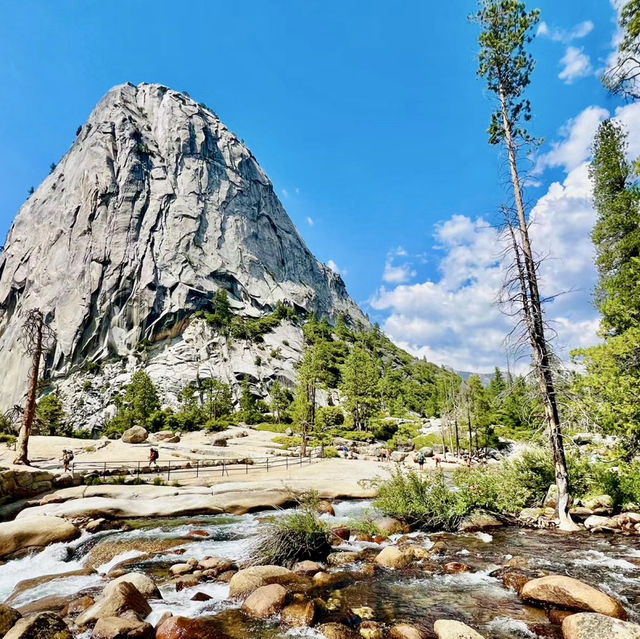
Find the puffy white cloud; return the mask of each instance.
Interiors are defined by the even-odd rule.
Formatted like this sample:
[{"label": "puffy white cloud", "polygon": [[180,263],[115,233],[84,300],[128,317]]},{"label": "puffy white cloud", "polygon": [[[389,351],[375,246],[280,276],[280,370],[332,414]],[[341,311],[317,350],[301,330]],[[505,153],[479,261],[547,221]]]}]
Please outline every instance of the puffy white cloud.
[{"label": "puffy white cloud", "polygon": [[307,216],[306,220],[309,226],[313,226],[314,224],[314,220],[309,216]]},{"label": "puffy white cloud", "polygon": [[[510,259],[504,254],[507,244],[503,235],[484,219],[460,215],[455,215],[435,228],[435,254],[440,254],[438,278],[413,284],[404,282],[394,287],[382,286],[369,302],[373,308],[387,314],[383,329],[397,343],[418,356],[462,370],[487,371],[496,365],[504,366],[507,358],[505,338],[513,328],[514,320],[499,309],[496,303]],[[591,142],[599,122],[609,115],[605,109],[590,107],[566,124],[562,131],[563,139],[553,145],[548,153],[542,156],[540,167],[562,167],[566,174],[562,181],[552,183],[533,208],[530,215],[532,243],[539,256],[546,258],[540,268],[542,294],[553,299],[546,306],[547,319],[557,334],[556,350],[566,360],[571,349],[589,346],[597,342],[598,316],[592,304],[592,293],[596,278],[593,247],[589,237],[596,218],[592,205],[588,166]],[[614,116],[627,127],[630,157],[640,156],[640,103],[617,108]],[[523,368],[528,361],[524,358],[519,364]]]},{"label": "puffy white cloud", "polygon": [[553,28],[543,21],[539,25],[537,32],[537,36],[549,38],[554,41],[561,42],[567,44],[577,39],[583,38],[590,34],[594,29],[594,25],[592,21],[584,21],[579,23],[572,28],[568,30]]},{"label": "puffy white cloud", "polygon": [[557,76],[567,84],[572,84],[574,80],[588,76],[593,73],[593,69],[590,58],[585,52],[583,48],[578,48],[573,46],[569,46],[560,62],[563,68]]},{"label": "puffy white cloud", "polygon": [[398,264],[394,263],[397,258],[404,258],[408,257],[407,251],[402,247],[398,247],[388,253],[386,260],[382,278],[384,282],[395,284],[403,284],[414,278],[417,274],[408,261]]}]

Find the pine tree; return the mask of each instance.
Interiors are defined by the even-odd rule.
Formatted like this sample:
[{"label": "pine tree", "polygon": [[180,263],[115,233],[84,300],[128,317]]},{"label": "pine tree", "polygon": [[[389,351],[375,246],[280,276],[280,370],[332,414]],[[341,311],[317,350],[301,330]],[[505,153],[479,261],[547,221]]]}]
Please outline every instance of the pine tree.
[{"label": "pine tree", "polygon": [[639,99],[640,93],[640,0],[626,0],[620,13],[619,26],[623,35],[618,46],[617,58],[611,68],[607,70],[603,77],[603,84],[612,92],[631,99]]},{"label": "pine tree", "polygon": [[359,430],[366,429],[371,418],[379,408],[378,386],[380,381],[380,370],[373,358],[362,345],[356,344],[345,361],[340,389],[346,398],[345,409],[352,415],[354,429]]},{"label": "pine tree", "polygon": [[535,63],[525,47],[532,41],[532,31],[539,20],[539,11],[528,12],[524,3],[519,0],[482,0],[475,19],[481,26],[478,75],[486,79],[489,91],[495,95],[497,108],[492,115],[488,131],[490,144],[502,146],[506,150],[515,206],[517,235],[509,219],[514,257],[518,274],[520,314],[524,321],[532,353],[540,394],[543,400],[551,447],[553,452],[556,483],[558,491],[558,513],[561,529],[570,530],[577,528],[569,516],[570,498],[569,480],[556,393],[551,353],[547,342],[541,297],[539,290],[537,266],[530,239],[525,201],[518,157],[518,152],[536,142],[524,127],[531,118],[531,103],[524,97]]}]

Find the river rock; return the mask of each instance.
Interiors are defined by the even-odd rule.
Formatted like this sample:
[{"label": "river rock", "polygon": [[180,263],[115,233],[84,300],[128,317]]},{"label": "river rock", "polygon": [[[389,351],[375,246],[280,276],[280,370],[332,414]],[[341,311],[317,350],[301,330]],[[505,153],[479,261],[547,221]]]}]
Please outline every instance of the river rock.
[{"label": "river rock", "polygon": [[401,623],[393,626],[390,631],[391,639],[425,639],[425,633],[415,626],[407,623]]},{"label": "river rock", "polygon": [[332,533],[336,537],[341,540],[348,541],[350,537],[350,529],[344,526],[337,526],[332,529]]},{"label": "river rock", "polygon": [[345,625],[338,623],[324,623],[317,629],[328,639],[355,639],[359,636],[355,632]]},{"label": "river rock", "polygon": [[410,532],[410,528],[395,518],[389,517],[383,517],[375,520],[373,523],[379,529],[382,534],[387,536],[395,534],[401,534]]},{"label": "river rock", "polygon": [[568,616],[562,623],[562,630],[564,639],[640,639],[640,626],[634,623],[624,621],[600,614],[590,613],[579,613]]},{"label": "river rock", "polygon": [[113,593],[118,584],[126,582],[134,585],[143,596],[148,599],[161,599],[162,597],[158,588],[154,580],[149,576],[143,573],[137,572],[129,572],[115,579],[105,586],[102,596],[108,596]]},{"label": "river rock", "polygon": [[92,634],[92,639],[154,639],[155,635],[155,630],[150,624],[136,619],[116,617],[104,617],[99,619],[94,627]]},{"label": "river rock", "polygon": [[470,572],[471,568],[467,565],[463,563],[453,561],[455,562],[449,562],[444,565],[444,569],[445,573],[452,574],[457,574],[465,572]]},{"label": "river rock", "polygon": [[331,566],[340,566],[353,563],[357,561],[360,557],[360,552],[338,552],[328,555],[327,560],[327,564]]},{"label": "river rock", "polygon": [[229,596],[232,597],[239,597],[246,596],[260,587],[266,585],[275,584],[273,583],[284,585],[295,582],[301,578],[290,570],[280,566],[268,565],[266,566],[254,566],[239,571],[231,578]]},{"label": "river rock", "polygon": [[612,509],[614,504],[613,502],[613,498],[609,495],[604,494],[595,496],[582,500],[582,505],[586,508],[596,512],[604,510],[608,511]]},{"label": "river rock", "polygon": [[242,610],[247,614],[255,618],[264,619],[271,617],[281,611],[285,604],[287,598],[288,592],[284,587],[278,584],[269,584],[258,588],[249,595],[242,606]]},{"label": "river rock", "polygon": [[523,586],[520,595],[523,599],[549,604],[556,605],[574,610],[595,612],[621,619],[626,619],[626,613],[619,602],[601,591],[576,579],[560,575],[550,575],[529,581]]},{"label": "river rock", "polygon": [[287,606],[282,610],[281,615],[282,623],[288,626],[295,627],[310,627],[315,623],[317,614],[317,607],[315,601],[298,601]]},{"label": "river rock", "polygon": [[175,576],[179,576],[184,575],[188,573],[193,572],[194,568],[193,566],[187,563],[179,563],[171,566],[169,570],[171,574]]},{"label": "river rock", "polygon": [[413,555],[410,551],[401,549],[396,546],[386,546],[375,558],[375,562],[379,565],[391,569],[399,569],[407,567],[413,560]]},{"label": "river rock", "polygon": [[171,616],[159,623],[156,629],[156,639],[212,639],[218,635],[218,628],[210,619],[202,618],[191,619],[179,616]]},{"label": "river rock", "polygon": [[144,619],[152,610],[145,598],[133,584],[128,582],[117,583],[110,593],[98,599],[95,604],[88,609],[79,616],[76,621],[78,626],[86,626],[103,617],[117,617],[127,611],[132,611]]},{"label": "river rock", "polygon": [[292,568],[292,571],[298,574],[307,576],[311,576],[324,569],[322,565],[316,562],[310,560],[307,560],[296,563]]},{"label": "river rock", "polygon": [[122,435],[122,441],[126,443],[135,444],[143,443],[147,440],[148,436],[148,431],[144,428],[140,426],[134,426],[124,431]]},{"label": "river rock", "polygon": [[484,637],[474,629],[459,621],[453,620],[448,620],[440,619],[435,622],[434,627],[434,631],[439,639],[484,639]]},{"label": "river rock", "polygon": [[216,577],[221,574],[233,570],[237,570],[237,566],[233,561],[219,557],[208,557],[199,561],[200,570],[207,571],[207,576],[212,576]]},{"label": "river rock", "polygon": [[316,510],[318,514],[327,514],[335,517],[335,512],[333,506],[330,501],[325,500],[321,500],[317,505]]},{"label": "river rock", "polygon": [[9,629],[22,617],[21,613],[9,606],[4,604],[0,604],[0,639],[4,636]]},{"label": "river rock", "polygon": [[493,515],[484,511],[478,510],[466,516],[462,521],[459,526],[460,531],[468,532],[484,530],[503,526],[503,522],[499,520]]},{"label": "river rock", "polygon": [[8,632],[4,635],[4,639],[72,639],[72,635],[67,626],[60,616],[51,612],[43,612],[24,618],[19,619]]},{"label": "river rock", "polygon": [[62,618],[79,615],[80,614],[92,606],[96,602],[91,596],[84,596],[75,599],[68,603],[61,612]]},{"label": "river rock", "polygon": [[52,543],[67,542],[76,538],[81,534],[79,529],[68,521],[57,517],[35,516],[36,517],[22,518],[8,522],[0,523],[0,557],[9,555],[24,548],[45,546]]},{"label": "river rock", "polygon": [[385,634],[383,626],[379,623],[371,620],[364,620],[361,624],[359,628],[359,632],[360,636],[364,639],[384,639]]},{"label": "river rock", "polygon": [[597,515],[593,514],[586,518],[583,525],[589,530],[598,531],[607,530],[611,531],[620,528],[620,526],[616,520],[607,516]]}]

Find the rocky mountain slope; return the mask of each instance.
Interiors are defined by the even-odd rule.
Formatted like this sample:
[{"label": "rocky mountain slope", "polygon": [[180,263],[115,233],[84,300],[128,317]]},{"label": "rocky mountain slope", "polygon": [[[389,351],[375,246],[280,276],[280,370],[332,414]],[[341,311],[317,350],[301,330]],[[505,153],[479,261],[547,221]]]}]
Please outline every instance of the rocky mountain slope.
[{"label": "rocky mountain slope", "polygon": [[302,354],[302,329],[285,319],[259,343],[221,336],[194,313],[208,310],[216,291],[226,289],[234,312],[245,317],[265,317],[281,301],[302,315],[312,312],[334,320],[341,314],[353,323],[367,321],[349,296],[341,277],[313,257],[274,192],[273,186],[249,150],[207,107],[161,85],[124,85],[113,88],[96,107],[66,155],[19,211],[0,259],[0,411],[22,400],[30,366],[19,339],[25,314],[38,306],[58,336],[55,347],[47,358],[45,377],[60,390],[65,401],[72,404],[83,387],[82,407],[75,402],[74,411],[80,422],[98,423],[108,416],[112,397],[137,369],[144,367],[162,391],[172,394],[196,378],[214,376],[232,383],[248,376],[259,394],[266,395],[274,378],[292,384],[295,377],[294,365]]}]

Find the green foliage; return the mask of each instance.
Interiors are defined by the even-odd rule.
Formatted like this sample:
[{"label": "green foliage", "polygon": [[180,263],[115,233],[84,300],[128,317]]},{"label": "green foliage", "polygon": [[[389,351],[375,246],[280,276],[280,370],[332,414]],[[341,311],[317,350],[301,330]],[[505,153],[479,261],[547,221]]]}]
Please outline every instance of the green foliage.
[{"label": "green foliage", "polygon": [[358,519],[352,519],[348,521],[346,525],[351,532],[360,534],[372,538],[380,537],[385,538],[389,536],[384,533],[376,523],[373,514],[370,513],[366,513]]},{"label": "green foliage", "polygon": [[324,561],[331,552],[330,529],[318,516],[314,511],[311,505],[303,505],[300,509],[290,514],[272,519],[265,527],[252,554],[251,563],[255,565],[279,565],[291,568],[297,562],[305,560]]},{"label": "green foliage", "polygon": [[346,359],[342,373],[342,383],[340,388],[345,397],[344,407],[350,413],[356,430],[368,429],[369,422],[379,409],[380,405],[378,393],[378,386],[380,379],[380,373],[379,368],[371,355],[361,345],[356,344]]},{"label": "green foliage", "polygon": [[[456,470],[454,474],[454,483],[457,489],[458,511],[462,514],[467,514],[477,509],[481,509],[495,513],[515,514],[525,506],[530,495],[527,489],[519,480],[517,475],[506,473],[499,467],[484,469],[475,469],[461,468]],[[549,485],[544,488],[545,494]]]},{"label": "green foliage", "polygon": [[124,396],[117,398],[118,413],[105,427],[104,434],[110,437],[121,435],[125,430],[137,425],[147,428],[149,424],[149,418],[160,410],[160,401],[156,388],[149,376],[143,371],[139,371],[134,374],[131,382],[125,389]]},{"label": "green foliage", "polygon": [[326,446],[324,449],[324,453],[325,457],[330,459],[332,458],[336,458],[340,457],[338,450],[335,447],[331,446]]},{"label": "green foliage", "polygon": [[0,413],[0,434],[8,434],[12,435],[15,434],[15,429],[13,424],[10,419],[5,415]]},{"label": "green foliage", "polygon": [[0,443],[5,443],[9,447],[13,446],[16,442],[17,438],[15,435],[3,432],[0,432]]},{"label": "green foliage", "polygon": [[398,430],[398,424],[395,420],[381,419],[375,419],[370,421],[370,428],[375,439],[386,441],[394,437]]},{"label": "green foliage", "polygon": [[620,3],[619,25],[622,36],[618,45],[618,55],[615,61],[603,76],[603,83],[608,90],[629,99],[637,100],[640,96],[637,79],[640,71],[640,0],[627,0]]},{"label": "green foliage", "polygon": [[275,381],[270,389],[271,401],[270,409],[277,423],[278,422],[289,421],[291,420],[290,409],[293,399],[293,393],[288,389],[284,387],[277,381]]},{"label": "green foliage", "polygon": [[231,425],[229,419],[224,417],[218,418],[210,418],[205,422],[204,427],[207,431],[212,432],[221,432],[227,429]]},{"label": "green foliage", "polygon": [[415,438],[419,436],[421,427],[419,423],[413,422],[409,422],[399,425],[398,429],[392,438],[388,442],[388,446],[390,450],[397,450],[402,447],[411,447],[414,443]]},{"label": "green foliage", "polygon": [[431,473],[422,473],[412,472],[404,473],[400,470],[395,470],[388,481],[382,483],[379,487],[379,493],[374,505],[386,515],[397,518],[423,530],[455,530],[461,518],[457,497],[455,492],[447,486],[444,476],[441,472]]},{"label": "green foliage", "polygon": [[326,407],[322,407],[317,410],[316,417],[316,431],[326,431],[344,424],[345,418],[342,408],[338,406],[328,406]]},{"label": "green foliage", "polygon": [[71,434],[71,429],[66,422],[66,415],[62,401],[58,395],[54,393],[50,393],[42,398],[37,405],[36,412],[39,428],[37,430],[43,434],[52,436],[56,435],[61,436],[67,436]]},{"label": "green foliage", "polygon": [[256,430],[260,431],[264,431],[284,434],[287,429],[291,428],[290,424],[282,423],[262,423],[257,426]]}]

